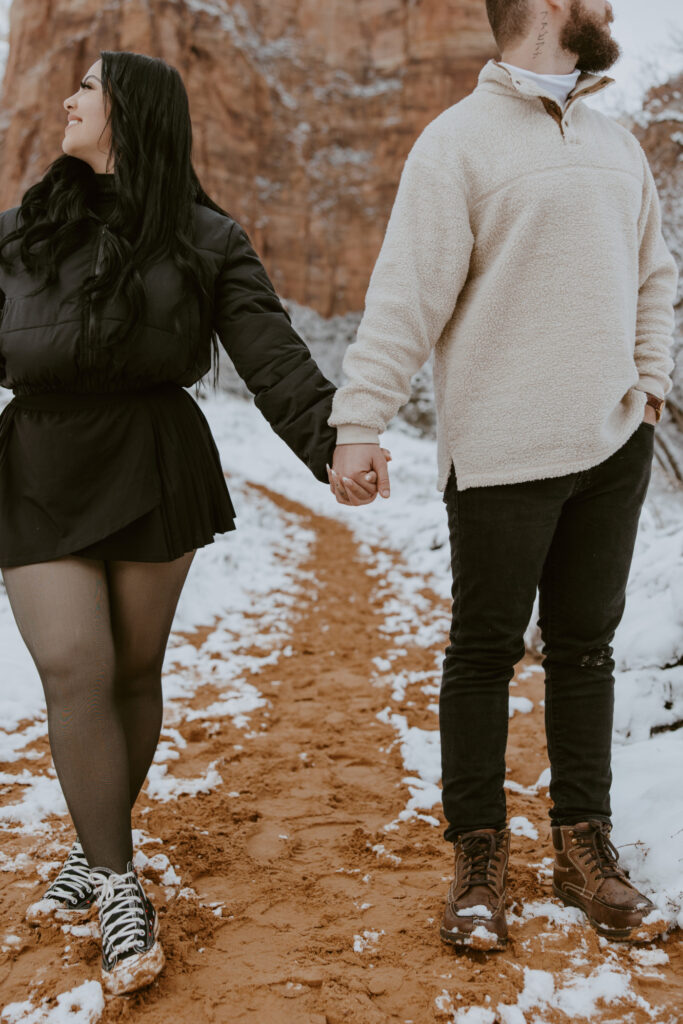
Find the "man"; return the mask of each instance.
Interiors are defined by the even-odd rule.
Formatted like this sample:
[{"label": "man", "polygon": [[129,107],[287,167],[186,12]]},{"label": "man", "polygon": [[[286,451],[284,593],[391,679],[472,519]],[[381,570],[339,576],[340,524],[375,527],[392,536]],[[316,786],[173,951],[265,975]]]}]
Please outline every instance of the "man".
[{"label": "man", "polygon": [[610,643],[621,617],[640,511],[649,481],[656,421],[671,385],[673,314],[678,269],[662,238],[658,195],[646,157],[632,133],[581,101],[615,81],[602,73],[621,53],[610,33],[611,5],[605,0],[487,0],[487,13],[502,59],[485,63],[474,91],[433,120],[416,141],[406,161],[382,248],[370,281],[363,320],[343,364],[348,381],[335,396],[330,424],[339,430],[330,482],[339,502],[363,505],[378,491],[388,497],[389,481],[378,435],[410,395],[410,379],[434,349],[439,481],[448,510],[453,574],[453,621],[443,671],[440,705],[445,838],[455,844],[455,871],[441,925],[441,937],[454,945],[499,950],[506,942],[505,892],[509,845],[504,788],[509,682],[524,651],[523,638],[538,586],[546,679],[545,723],[550,762],[555,896],[584,910],[592,926],[609,938],[647,942],[666,927],[653,905],[630,884],[609,838],[614,665]]}]

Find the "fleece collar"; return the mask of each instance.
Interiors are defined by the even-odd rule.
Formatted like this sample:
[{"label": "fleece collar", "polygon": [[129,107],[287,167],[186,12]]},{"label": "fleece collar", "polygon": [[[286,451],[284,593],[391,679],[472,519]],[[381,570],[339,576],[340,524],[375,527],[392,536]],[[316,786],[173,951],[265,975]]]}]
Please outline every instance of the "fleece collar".
[{"label": "fleece collar", "polygon": [[[515,91],[526,97],[544,97],[551,100],[557,105],[557,99],[540,84],[526,76],[516,75],[498,61],[491,58],[482,68],[478,77],[478,87],[482,87],[496,91]],[[597,75],[582,70],[573,88],[567,96],[567,105],[577,97],[589,93],[594,94],[615,82],[615,78],[605,75]]]}]

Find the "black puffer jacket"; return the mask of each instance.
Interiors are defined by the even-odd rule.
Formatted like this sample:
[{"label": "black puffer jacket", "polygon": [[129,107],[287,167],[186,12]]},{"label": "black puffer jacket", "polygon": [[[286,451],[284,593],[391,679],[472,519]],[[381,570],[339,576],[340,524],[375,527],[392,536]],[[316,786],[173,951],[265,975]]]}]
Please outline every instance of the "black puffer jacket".
[{"label": "black puffer jacket", "polygon": [[[99,262],[107,215],[114,197],[114,175],[96,175],[97,192],[92,204],[93,222],[80,248],[63,261],[58,283],[31,298],[37,282],[15,259],[12,274],[0,268],[0,384],[19,395],[41,391],[103,392],[148,386],[168,381],[188,387],[209,371],[211,362],[210,337],[199,338],[199,309],[190,301],[183,307],[183,333],[175,331],[170,311],[181,286],[180,274],[171,260],[161,261],[143,275],[148,301],[144,333],[134,346],[118,344],[92,352],[84,337],[77,302],[60,303]],[[276,432],[321,481],[327,483],[325,464],[331,460],[337,432],[327,424],[335,386],[323,376],[302,339],[298,336],[244,230],[233,219],[196,204],[195,244],[210,258],[214,273],[214,302],[213,323],[225,350],[255,398],[255,403]],[[100,331],[105,342],[126,316],[123,300],[109,301],[101,317]],[[0,213],[0,238],[15,230],[18,206]],[[4,255],[15,254],[17,243],[4,248]]]}]

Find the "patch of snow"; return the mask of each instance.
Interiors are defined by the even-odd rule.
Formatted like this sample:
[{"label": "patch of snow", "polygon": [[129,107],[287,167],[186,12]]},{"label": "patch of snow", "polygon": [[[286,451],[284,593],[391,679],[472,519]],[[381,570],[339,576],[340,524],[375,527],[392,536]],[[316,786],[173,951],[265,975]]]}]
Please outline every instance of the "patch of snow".
[{"label": "patch of snow", "polygon": [[491,918],[492,915],[490,910],[484,905],[474,905],[476,906],[466,907],[457,910],[456,915],[462,917],[478,917]]},{"label": "patch of snow", "polygon": [[377,945],[381,936],[385,933],[383,929],[379,931],[366,930],[358,935],[354,935],[353,944],[353,948],[354,952],[359,953],[363,952],[367,949],[374,949]]},{"label": "patch of snow", "polygon": [[94,1024],[100,1017],[105,1007],[104,995],[100,982],[89,980],[70,990],[56,995],[56,1006],[49,1006],[46,999],[37,1007],[29,1000],[7,1004],[0,1015],[1,1024]]},{"label": "patch of snow", "polygon": [[217,761],[212,761],[203,775],[196,778],[173,777],[168,775],[168,767],[164,764],[152,764],[147,779],[146,793],[150,798],[164,802],[174,799],[181,795],[196,795],[200,793],[208,793],[220,786],[223,780],[216,768]]},{"label": "patch of snow", "polygon": [[20,873],[24,871],[29,870],[33,867],[33,863],[31,859],[27,854],[21,853],[12,858],[0,850],[0,871],[16,873]]},{"label": "patch of snow", "polygon": [[41,834],[49,831],[43,820],[52,814],[67,814],[67,807],[56,775],[34,774],[25,769],[16,775],[0,771],[0,785],[7,786],[20,787],[20,796],[18,800],[0,807],[0,829],[12,825],[12,831],[24,834]]},{"label": "patch of snow", "polygon": [[534,840],[538,839],[538,831],[534,825],[525,817],[521,816],[512,816],[508,824],[513,835],[522,836]]},{"label": "patch of snow", "polygon": [[409,771],[415,771],[424,782],[434,785],[440,780],[441,773],[440,758],[440,742],[438,730],[427,730],[412,726],[408,726],[406,716],[392,712],[387,708],[377,714],[378,720],[391,725],[395,728],[400,738],[400,747],[404,765]]},{"label": "patch of snow", "polygon": [[370,849],[375,853],[378,858],[383,858],[396,865],[400,864],[402,859],[400,856],[393,854],[386,850],[384,844],[376,844],[372,845],[368,844]]},{"label": "patch of snow", "polygon": [[664,965],[668,963],[670,959],[665,950],[657,948],[641,948],[635,947],[630,950],[631,957],[638,963],[643,966],[648,966]]},{"label": "patch of snow", "polygon": [[444,989],[441,995],[435,998],[435,1006],[441,1013],[450,1014],[453,1024],[495,1024],[496,1015],[491,1009],[480,1007],[474,1007],[459,1009],[455,1007],[450,993]]},{"label": "patch of snow", "polygon": [[509,717],[512,718],[516,711],[528,715],[533,709],[533,703],[530,699],[523,697],[509,696]]}]

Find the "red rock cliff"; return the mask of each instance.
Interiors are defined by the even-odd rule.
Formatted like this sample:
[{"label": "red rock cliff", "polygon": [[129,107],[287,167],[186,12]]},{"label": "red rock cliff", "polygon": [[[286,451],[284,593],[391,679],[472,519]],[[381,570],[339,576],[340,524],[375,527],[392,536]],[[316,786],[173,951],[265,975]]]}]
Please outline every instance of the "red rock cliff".
[{"label": "red rock cliff", "polygon": [[126,49],[162,57],[179,69],[188,89],[194,126],[194,162],[205,189],[246,227],[281,294],[328,315],[362,308],[369,275],[380,247],[403,161],[413,141],[427,122],[474,87],[481,65],[497,54],[482,0],[231,0],[173,2],[132,0],[101,5],[88,0],[14,0],[11,12],[10,51],[0,108],[0,210],[18,203],[23,192],[61,152],[65,115],[62,104],[101,49]]}]

